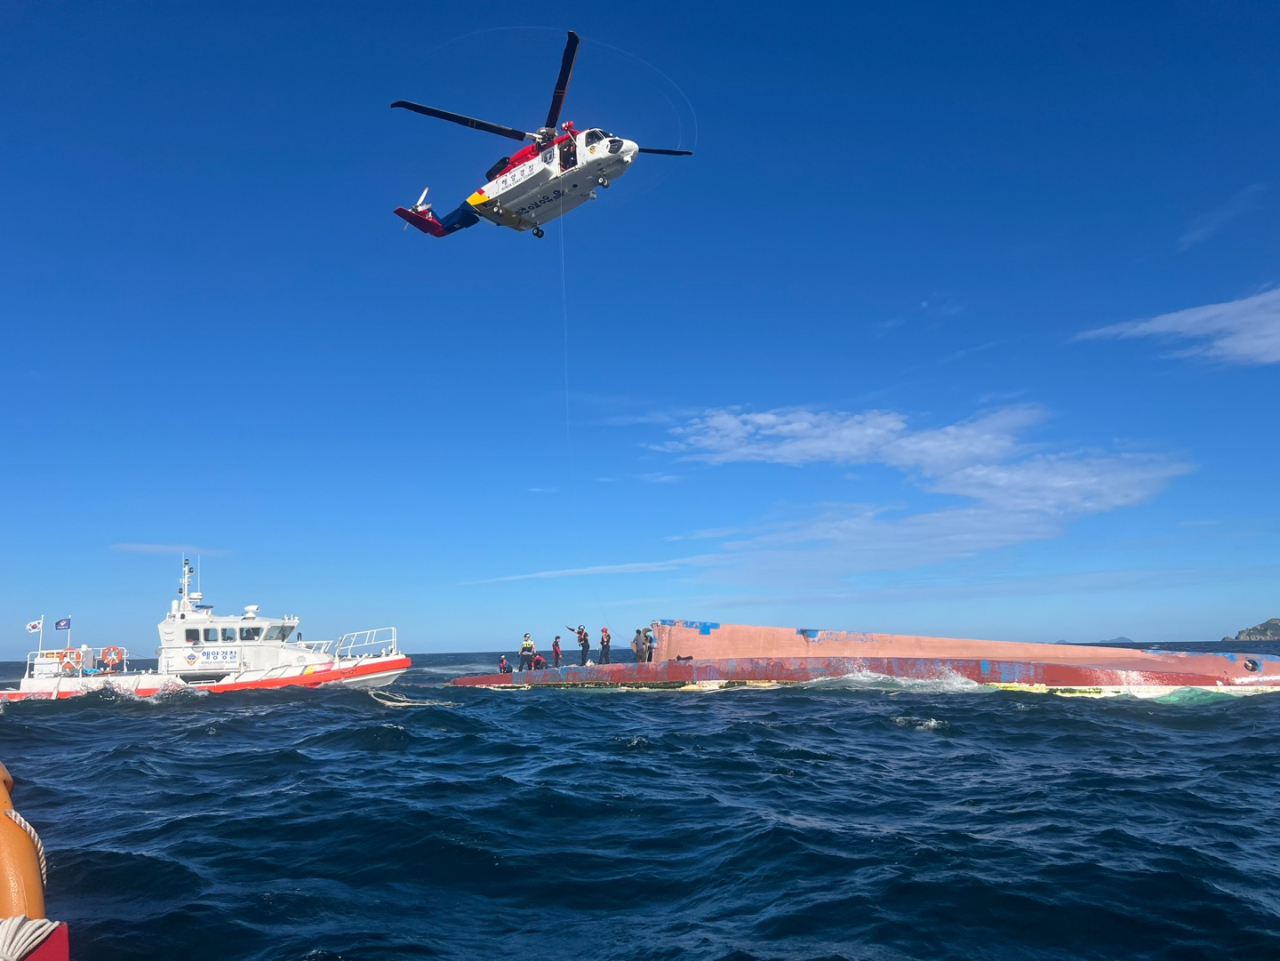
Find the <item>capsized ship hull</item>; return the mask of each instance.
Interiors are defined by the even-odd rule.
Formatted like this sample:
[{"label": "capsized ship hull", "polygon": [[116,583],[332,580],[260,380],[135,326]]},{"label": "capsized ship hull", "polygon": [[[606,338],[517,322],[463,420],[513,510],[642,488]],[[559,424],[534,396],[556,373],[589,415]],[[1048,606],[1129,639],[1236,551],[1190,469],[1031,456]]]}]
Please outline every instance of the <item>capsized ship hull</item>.
[{"label": "capsized ship hull", "polygon": [[1242,695],[1280,690],[1280,658],[1267,655],[1136,650],[1106,647],[777,628],[688,621],[659,621],[653,625],[655,644],[653,661],[462,677],[450,682],[462,686],[499,687],[586,687],[703,688],[809,682],[852,675],[881,675],[889,678],[940,681],[956,679],[998,688],[1091,696],[1124,694],[1152,697],[1191,687]]}]

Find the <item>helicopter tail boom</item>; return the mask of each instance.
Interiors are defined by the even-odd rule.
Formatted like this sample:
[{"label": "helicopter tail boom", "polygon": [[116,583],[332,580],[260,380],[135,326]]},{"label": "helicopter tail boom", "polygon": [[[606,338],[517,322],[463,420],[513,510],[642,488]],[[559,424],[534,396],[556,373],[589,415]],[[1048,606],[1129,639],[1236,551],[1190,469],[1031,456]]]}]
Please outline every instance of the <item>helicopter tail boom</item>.
[{"label": "helicopter tail boom", "polygon": [[425,209],[409,209],[402,207],[395,208],[394,213],[408,224],[423,232],[436,237],[443,237],[478,223],[480,218],[465,204],[445,216],[443,220],[439,219],[429,207]]}]

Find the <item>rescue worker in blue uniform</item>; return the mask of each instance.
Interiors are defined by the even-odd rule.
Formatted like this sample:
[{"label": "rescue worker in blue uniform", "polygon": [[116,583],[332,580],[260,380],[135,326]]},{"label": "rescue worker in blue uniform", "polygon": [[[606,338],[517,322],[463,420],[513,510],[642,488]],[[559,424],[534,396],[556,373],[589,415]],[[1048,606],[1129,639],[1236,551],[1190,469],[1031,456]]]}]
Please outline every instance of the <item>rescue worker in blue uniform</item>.
[{"label": "rescue worker in blue uniform", "polygon": [[533,659],[536,652],[536,648],[529,633],[526,633],[523,638],[520,649],[520,665],[519,670],[523,671],[532,669]]}]

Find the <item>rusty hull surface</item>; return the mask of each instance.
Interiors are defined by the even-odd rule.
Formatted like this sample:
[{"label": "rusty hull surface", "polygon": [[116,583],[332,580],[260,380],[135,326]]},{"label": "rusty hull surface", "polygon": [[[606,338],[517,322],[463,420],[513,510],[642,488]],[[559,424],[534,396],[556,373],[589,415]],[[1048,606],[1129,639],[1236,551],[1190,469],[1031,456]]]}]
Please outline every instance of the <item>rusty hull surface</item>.
[{"label": "rusty hull surface", "polygon": [[655,650],[653,663],[626,663],[459,677],[450,682],[455,685],[500,688],[559,687],[607,687],[696,689],[809,682],[857,675],[928,681],[952,680],[1002,688],[1090,696],[1125,694],[1156,697],[1184,688],[1205,688],[1231,694],[1249,694],[1280,690],[1280,658],[1270,655],[1160,651],[1087,646],[812,630],[669,620],[654,622]]}]

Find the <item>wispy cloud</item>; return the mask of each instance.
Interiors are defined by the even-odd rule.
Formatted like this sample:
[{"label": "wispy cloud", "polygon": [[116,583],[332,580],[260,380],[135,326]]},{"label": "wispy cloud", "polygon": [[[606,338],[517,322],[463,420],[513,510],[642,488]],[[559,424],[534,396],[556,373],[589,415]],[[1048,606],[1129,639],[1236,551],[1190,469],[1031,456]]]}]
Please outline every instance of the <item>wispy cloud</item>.
[{"label": "wispy cloud", "polygon": [[111,545],[112,551],[133,553],[155,554],[221,556],[226,552],[220,550],[188,544],[121,543]]},{"label": "wispy cloud", "polygon": [[1154,337],[1172,340],[1189,340],[1202,342],[1177,352],[1181,356],[1201,356],[1227,363],[1243,365],[1260,365],[1280,362],[1280,289],[1272,289],[1256,295],[1233,301],[1186,309],[1145,320],[1130,321],[1080,333],[1076,340]]},{"label": "wispy cloud", "polygon": [[700,558],[685,558],[665,561],[629,563],[569,569],[553,570],[461,582],[463,586],[540,579],[600,575],[644,573],[673,570],[679,567],[697,562]]},{"label": "wispy cloud", "polygon": [[1170,480],[1191,470],[1189,465],[1161,455],[1090,450],[1050,451],[1024,441],[1021,434],[1045,419],[1046,411],[1032,404],[1004,408],[938,428],[912,429],[906,415],[893,411],[842,412],[789,409],[755,413],[736,408],[709,410],[672,432],[676,438],[660,447],[685,459],[717,465],[739,462],[763,462],[798,467],[811,464],[876,464],[900,469],[923,491],[964,498],[968,503],[911,513],[888,504],[832,503],[812,507],[722,544],[721,552],[691,561],[707,569],[710,578],[777,588],[791,584],[836,585],[853,573],[925,566],[987,550],[1059,536],[1071,520],[1141,503],[1157,495]]},{"label": "wispy cloud", "polygon": [[558,488],[552,487],[531,487],[526,489],[528,493],[549,494],[558,493]]},{"label": "wispy cloud", "polygon": [[1000,408],[941,427],[915,428],[904,413],[888,410],[852,412],[798,408],[753,412],[738,407],[706,410],[670,430],[671,439],[652,448],[710,466],[752,462],[802,469],[810,465],[875,465],[897,469],[917,488],[947,499],[912,513],[901,505],[848,501],[800,507],[760,525],[702,530],[671,538],[719,542],[710,552],[671,560],[552,570],[468,582],[476,584],[609,574],[646,574],[680,569],[695,572],[700,581],[748,587],[774,597],[778,591],[843,594],[851,588],[850,577],[859,573],[920,568],[986,551],[1059,536],[1073,520],[1142,503],[1154,497],[1174,478],[1193,470],[1189,464],[1158,454],[1090,450],[1053,450],[1025,439],[1028,431],[1048,418],[1042,406],[1026,404]]},{"label": "wispy cloud", "polygon": [[1229,200],[1193,221],[1177,241],[1178,252],[1184,252],[1212,236],[1233,219],[1256,208],[1267,185],[1263,183],[1254,183],[1244,188]]}]

